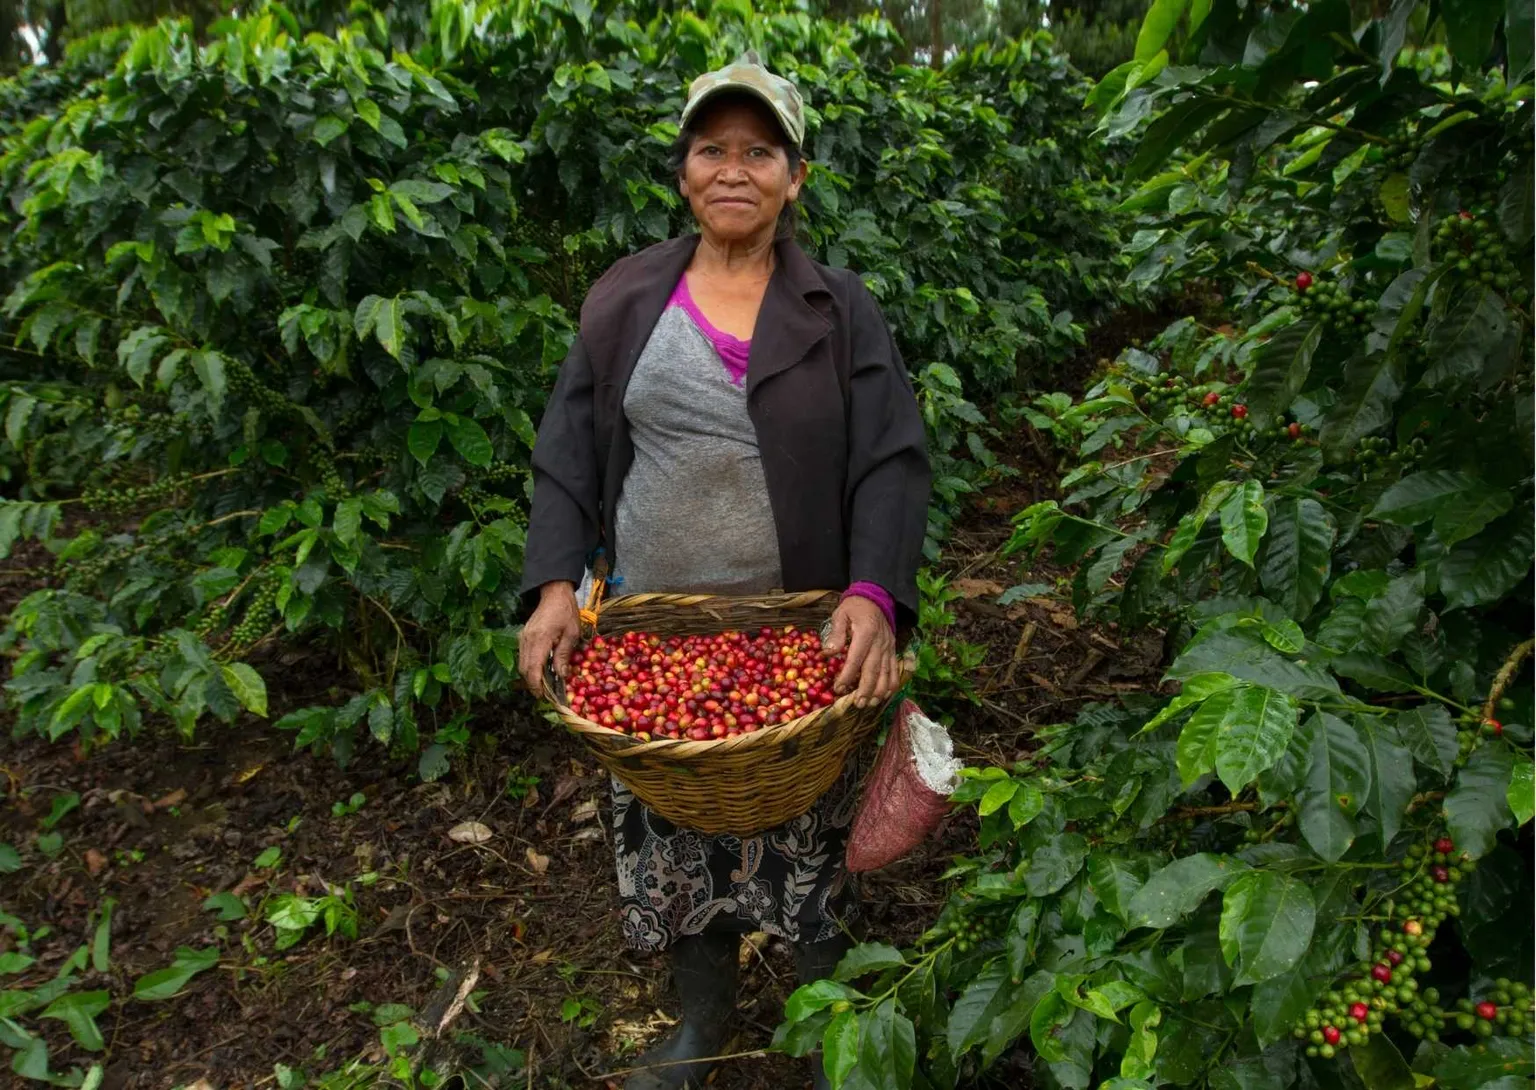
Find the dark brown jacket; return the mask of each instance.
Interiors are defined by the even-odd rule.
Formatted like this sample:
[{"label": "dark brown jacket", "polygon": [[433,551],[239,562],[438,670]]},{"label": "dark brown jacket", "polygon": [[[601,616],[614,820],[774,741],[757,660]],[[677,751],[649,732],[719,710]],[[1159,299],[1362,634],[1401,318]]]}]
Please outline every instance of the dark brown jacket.
[{"label": "dark brown jacket", "polygon": [[[923,424],[906,370],[877,304],[856,274],[814,263],[794,242],[781,242],[752,338],[746,382],[748,413],[754,425],[778,538],[785,590],[840,589],[855,581],[873,581],[896,599],[900,628],[911,626],[917,610],[916,572],[921,559],[930,482]],[[541,422],[532,460],[535,484],[521,586],[525,595],[551,580],[581,581],[589,556],[601,544],[620,573],[623,561],[614,555],[614,509],[634,454],[622,401],[633,368],[698,243],[697,236],[666,241],[614,264],[592,288],[582,308],[579,335],[564,363]]]}]

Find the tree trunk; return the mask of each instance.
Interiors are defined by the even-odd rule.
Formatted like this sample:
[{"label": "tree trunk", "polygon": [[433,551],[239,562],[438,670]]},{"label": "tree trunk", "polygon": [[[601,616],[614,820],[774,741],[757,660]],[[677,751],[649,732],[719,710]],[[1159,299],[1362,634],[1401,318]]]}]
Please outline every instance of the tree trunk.
[{"label": "tree trunk", "polygon": [[938,69],[943,67],[945,50],[942,17],[942,0],[928,0],[928,6],[930,30],[930,47],[931,53],[930,62],[931,68]]}]

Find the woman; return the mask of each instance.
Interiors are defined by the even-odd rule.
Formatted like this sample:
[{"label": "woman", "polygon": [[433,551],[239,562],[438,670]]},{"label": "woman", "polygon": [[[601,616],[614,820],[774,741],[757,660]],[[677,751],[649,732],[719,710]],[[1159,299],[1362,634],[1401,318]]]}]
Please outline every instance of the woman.
[{"label": "woman", "polygon": [[[597,547],[606,549],[619,590],[739,594],[847,587],[832,621],[828,652],[848,651],[834,688],[864,705],[888,701],[900,680],[895,632],[914,622],[929,483],[922,421],[904,368],[877,305],[855,274],[815,264],[793,241],[794,203],[805,179],[803,109],[797,90],[748,55],[691,86],[674,155],[677,182],[698,223],[698,235],[667,241],[616,263],[592,288],[582,309],[579,334],[556,382],[533,452],[534,487],[522,591],[537,603],[520,637],[520,671],[536,693],[549,658],[564,677],[580,632],[575,589]],[[684,1016],[676,1034],[641,1058],[625,1090],[699,1086],[728,1037],[741,933],[761,930],[794,942],[801,981],[829,976],[848,944],[844,934],[858,907],[842,863],[854,787],[849,772],[808,814],[754,837],[710,836],[672,826],[615,783],[615,833],[626,942],[641,950],[669,949]]]}]

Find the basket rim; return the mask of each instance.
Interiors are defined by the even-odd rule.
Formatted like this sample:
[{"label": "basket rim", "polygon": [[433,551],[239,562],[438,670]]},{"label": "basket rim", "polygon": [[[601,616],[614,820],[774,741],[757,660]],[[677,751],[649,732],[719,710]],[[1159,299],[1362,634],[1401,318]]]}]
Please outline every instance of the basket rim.
[{"label": "basket rim", "polygon": [[[758,746],[775,744],[785,736],[799,733],[811,723],[847,711],[856,695],[850,692],[832,703],[811,711],[793,720],[728,737],[703,740],[658,738],[643,741],[626,732],[595,723],[577,714],[567,705],[551,702],[568,728],[592,742],[628,756],[660,755],[676,760],[740,750],[749,750]],[[907,677],[904,666],[903,678]]]}]

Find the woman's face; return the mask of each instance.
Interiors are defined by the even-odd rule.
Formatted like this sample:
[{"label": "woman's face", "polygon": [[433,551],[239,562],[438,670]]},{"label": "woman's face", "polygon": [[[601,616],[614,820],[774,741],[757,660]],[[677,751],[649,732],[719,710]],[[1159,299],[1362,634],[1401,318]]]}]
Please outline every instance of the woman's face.
[{"label": "woman's face", "polygon": [[787,155],[781,144],[782,137],[765,109],[748,102],[729,100],[707,108],[695,125],[697,133],[684,162],[679,186],[704,234],[716,242],[754,241],[773,237],[780,212],[788,201],[796,199],[807,170],[803,160],[792,175]]}]

